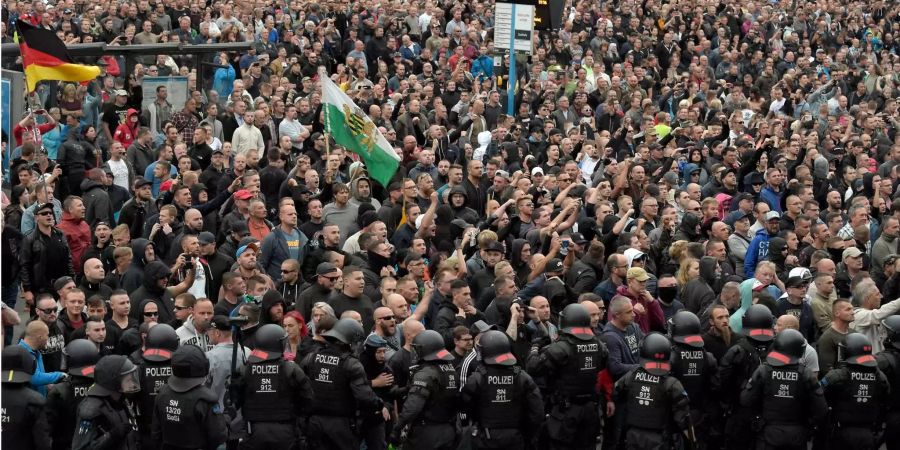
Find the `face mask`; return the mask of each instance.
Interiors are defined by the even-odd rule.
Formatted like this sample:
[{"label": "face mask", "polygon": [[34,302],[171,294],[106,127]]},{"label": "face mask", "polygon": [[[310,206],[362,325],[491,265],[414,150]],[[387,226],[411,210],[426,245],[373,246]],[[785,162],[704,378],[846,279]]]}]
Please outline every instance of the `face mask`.
[{"label": "face mask", "polygon": [[676,298],[677,294],[677,286],[671,286],[669,287],[659,287],[658,292],[660,300],[665,303],[670,303]]}]

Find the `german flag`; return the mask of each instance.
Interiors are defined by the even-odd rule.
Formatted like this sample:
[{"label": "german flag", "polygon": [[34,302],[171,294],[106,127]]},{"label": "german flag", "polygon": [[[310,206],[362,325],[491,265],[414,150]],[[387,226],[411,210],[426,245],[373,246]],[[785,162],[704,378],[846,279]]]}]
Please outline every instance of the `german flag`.
[{"label": "german flag", "polygon": [[16,22],[28,93],[34,91],[38,82],[45,80],[52,80],[77,82],[90,81],[100,75],[99,67],[78,64],[74,63],[68,53],[65,45],[56,35],[53,31],[34,27],[24,21],[20,20]]}]

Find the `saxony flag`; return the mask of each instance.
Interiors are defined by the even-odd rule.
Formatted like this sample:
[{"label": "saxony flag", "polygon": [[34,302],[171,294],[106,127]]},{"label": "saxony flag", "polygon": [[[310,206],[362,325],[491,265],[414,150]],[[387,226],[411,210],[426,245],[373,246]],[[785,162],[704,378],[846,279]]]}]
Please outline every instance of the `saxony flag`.
[{"label": "saxony flag", "polygon": [[332,136],[336,143],[359,155],[363,160],[370,177],[378,181],[381,185],[386,187],[397,170],[400,161],[399,157],[371,119],[328,77],[320,72],[320,77],[322,85],[322,100],[325,113],[326,131]]},{"label": "saxony flag", "polygon": [[22,57],[27,89],[29,93],[34,91],[38,82],[45,80],[72,81],[77,82],[90,81],[100,75],[100,67],[76,64],[68,54],[65,44],[61,41],[53,31],[35,27],[22,20],[16,21],[20,48]]}]

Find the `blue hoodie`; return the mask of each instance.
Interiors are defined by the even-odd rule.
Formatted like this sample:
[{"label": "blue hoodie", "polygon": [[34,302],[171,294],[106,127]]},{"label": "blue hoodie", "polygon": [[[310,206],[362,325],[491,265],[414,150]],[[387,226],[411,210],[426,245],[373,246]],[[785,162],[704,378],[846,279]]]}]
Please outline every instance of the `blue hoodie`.
[{"label": "blue hoodie", "polygon": [[767,230],[764,228],[757,231],[747,250],[744,261],[745,276],[751,278],[754,276],[756,267],[759,262],[765,260],[768,254],[769,244],[769,240],[778,235],[770,235]]},{"label": "blue hoodie", "polygon": [[690,174],[694,171],[700,169],[698,165],[693,163],[686,163],[682,168],[682,183],[681,188],[684,189],[691,183]]},{"label": "blue hoodie", "polygon": [[63,373],[59,372],[45,372],[42,356],[40,352],[31,348],[24,340],[20,340],[19,345],[24,348],[35,357],[36,360],[35,371],[30,382],[30,387],[41,394],[42,396],[46,397],[48,392],[47,385],[53,384],[60,380],[63,376]]},{"label": "blue hoodie", "polygon": [[771,210],[780,213],[782,212],[781,205],[781,199],[784,194],[784,190],[777,192],[767,185],[760,191],[760,199],[768,204]]}]

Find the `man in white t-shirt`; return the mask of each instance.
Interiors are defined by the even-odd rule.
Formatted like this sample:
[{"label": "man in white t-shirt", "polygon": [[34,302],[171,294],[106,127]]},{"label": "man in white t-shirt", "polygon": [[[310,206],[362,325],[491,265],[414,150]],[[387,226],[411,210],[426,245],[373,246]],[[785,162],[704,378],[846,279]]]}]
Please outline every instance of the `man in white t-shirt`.
[{"label": "man in white t-shirt", "polygon": [[114,141],[110,148],[110,158],[106,163],[112,172],[114,179],[113,183],[124,188],[126,191],[130,191],[130,186],[134,176],[133,170],[125,159],[126,149],[121,142]]}]

